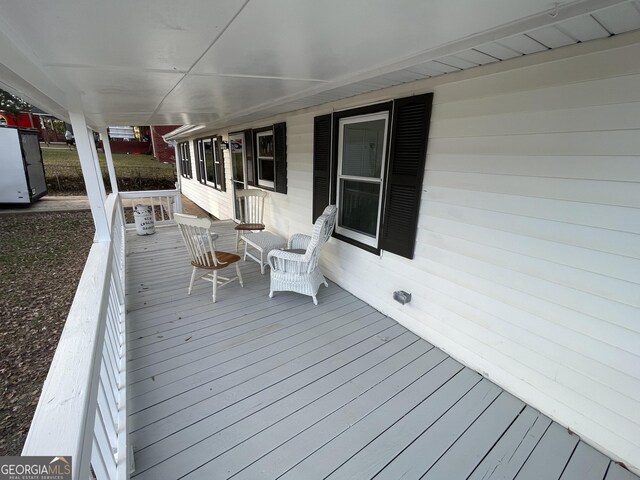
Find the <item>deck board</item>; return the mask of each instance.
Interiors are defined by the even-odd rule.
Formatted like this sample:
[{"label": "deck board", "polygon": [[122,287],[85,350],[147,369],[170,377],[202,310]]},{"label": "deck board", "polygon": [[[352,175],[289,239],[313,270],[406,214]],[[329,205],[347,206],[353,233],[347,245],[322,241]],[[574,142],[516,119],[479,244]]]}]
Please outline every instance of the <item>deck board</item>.
[{"label": "deck board", "polygon": [[[211,283],[196,281],[190,297],[186,292],[192,268],[176,227],[161,227],[155,235],[140,237],[131,232],[127,235],[127,323],[129,438],[135,453],[135,479],[214,478],[257,479],[374,478],[481,479],[546,478],[566,480],[636,478],[549,419],[334,284],[320,288],[317,307],[308,296],[281,291],[269,299],[269,274],[262,275],[256,262],[240,262],[245,288],[234,282],[219,289],[216,304],[211,303]],[[233,252],[236,247],[232,222],[216,222],[217,249]]]},{"label": "deck board", "polygon": [[560,479],[561,480],[603,480],[609,464],[609,459],[605,456],[584,443],[580,442],[567,465]]},{"label": "deck board", "polygon": [[578,443],[579,438],[556,423],[552,423],[515,478],[518,480],[536,480],[542,478],[557,478],[561,476],[573,453]]}]

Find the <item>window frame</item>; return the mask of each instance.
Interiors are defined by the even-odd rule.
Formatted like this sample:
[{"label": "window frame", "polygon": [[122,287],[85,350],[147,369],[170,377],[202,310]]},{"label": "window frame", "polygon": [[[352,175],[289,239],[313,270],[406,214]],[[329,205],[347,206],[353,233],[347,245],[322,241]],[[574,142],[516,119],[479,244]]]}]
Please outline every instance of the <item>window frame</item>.
[{"label": "window frame", "polygon": [[[338,160],[340,153],[340,121],[345,118],[362,117],[370,115],[387,114],[388,118],[386,125],[385,140],[385,148],[383,152],[383,161],[385,166],[383,171],[384,178],[387,178],[386,170],[388,164],[393,113],[393,100],[334,112],[332,118],[332,155],[329,193],[330,202],[338,207],[337,220],[340,215],[340,208],[337,203],[338,197],[337,193],[338,187]],[[386,199],[386,184],[383,180],[381,187],[379,221],[375,244],[366,243],[358,239],[356,235],[350,235],[342,233],[336,228],[333,233],[334,237],[374,254],[379,255],[381,251],[380,245],[380,235],[384,212],[384,207]]]},{"label": "window frame", "polygon": [[[229,149],[231,164],[231,179],[235,182],[241,182],[246,187],[248,181],[247,174],[247,145],[245,132],[233,132],[228,134]],[[233,142],[237,139],[241,139],[241,144],[242,148],[241,155],[241,160],[242,179],[237,178],[236,173],[236,166],[234,163],[234,153],[239,153],[234,151]]]},{"label": "window frame", "polygon": [[[266,190],[286,195],[288,186],[287,175],[287,143],[286,122],[280,122],[257,128],[251,128],[243,130],[246,147],[245,157],[246,161],[245,166],[246,184]],[[258,135],[262,132],[270,132],[273,137],[273,150],[274,178],[272,186],[263,181],[259,182],[258,175],[258,158],[257,160],[258,147],[257,143]]]},{"label": "window frame", "polygon": [[327,205],[336,203],[339,118],[390,110],[390,117],[382,209],[382,220],[380,225],[377,249],[334,231],[333,236],[343,241],[375,254],[379,255],[382,250],[409,259],[414,259],[417,240],[428,147],[431,114],[434,94],[429,92],[391,99],[387,101],[363,107],[318,115],[313,119],[313,146],[312,219],[313,223],[320,216]]},{"label": "window frame", "polygon": [[[197,166],[197,178],[200,183],[219,191],[226,191],[224,165],[224,155],[220,147],[221,142],[221,138],[215,134],[210,136],[198,138],[194,140],[194,147],[196,154]],[[211,165],[207,165],[207,160],[204,147],[205,143],[211,143],[212,162]]]},{"label": "window frame", "polygon": [[[336,196],[335,204],[338,208],[337,220],[335,230],[337,234],[351,239],[362,244],[378,250],[380,238],[384,195],[386,188],[386,169],[388,161],[388,147],[390,131],[390,120],[391,112],[385,109],[377,113],[370,113],[355,115],[343,116],[337,120],[338,133],[337,146],[338,153],[337,157],[336,178],[334,187]],[[367,122],[376,120],[384,120],[384,135],[382,145],[382,159],[380,177],[365,177],[342,174],[343,160],[343,154],[344,126]],[[377,217],[374,237],[340,225],[343,208],[341,194],[341,180],[375,184],[379,185],[379,195],[377,209]]]},{"label": "window frame", "polygon": [[[275,139],[273,127],[268,127],[254,131],[255,141],[254,140],[255,148],[256,176],[256,182],[259,187],[271,190],[275,190],[276,167],[275,164]],[[272,140],[273,150],[272,157],[260,156],[259,147],[259,138],[270,136]],[[273,163],[273,180],[264,180],[262,177],[263,170],[261,162],[261,158],[269,160]]]},{"label": "window frame", "polygon": [[181,170],[181,176],[188,179],[192,179],[192,168],[190,150],[190,146],[188,141],[184,141],[177,144],[179,158]]}]

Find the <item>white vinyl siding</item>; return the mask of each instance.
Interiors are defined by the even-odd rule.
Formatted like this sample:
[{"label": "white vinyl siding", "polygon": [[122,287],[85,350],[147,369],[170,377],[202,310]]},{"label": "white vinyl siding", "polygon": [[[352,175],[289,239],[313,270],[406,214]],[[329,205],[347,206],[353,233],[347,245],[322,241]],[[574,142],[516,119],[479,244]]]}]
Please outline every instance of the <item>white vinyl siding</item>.
[{"label": "white vinyl siding", "polygon": [[[218,219],[231,219],[233,214],[232,197],[232,187],[230,184],[230,175],[225,176],[227,191],[225,192],[211,188],[200,183],[197,179],[194,171],[193,179],[181,178],[181,184],[182,192],[196,204],[210,213]],[[223,154],[225,166],[225,171],[231,171],[230,157],[229,150],[223,150]],[[193,138],[188,141],[191,154],[193,168],[197,168],[197,163],[193,164],[196,153]]]},{"label": "white vinyl siding", "polygon": [[[567,47],[563,59],[558,51],[494,64],[469,71],[405,85],[265,120],[265,122],[287,121],[288,195],[270,195],[265,221],[269,230],[285,235],[311,232],[313,118],[324,113],[433,90],[434,101],[415,257],[412,261],[383,251],[380,257],[333,238],[323,249],[321,264],[327,277],[577,433],[587,441],[638,470],[640,460],[640,44],[589,53],[585,44]],[[412,292],[412,303],[402,306],[392,300],[394,290]],[[507,69],[510,61],[520,68]]]}]

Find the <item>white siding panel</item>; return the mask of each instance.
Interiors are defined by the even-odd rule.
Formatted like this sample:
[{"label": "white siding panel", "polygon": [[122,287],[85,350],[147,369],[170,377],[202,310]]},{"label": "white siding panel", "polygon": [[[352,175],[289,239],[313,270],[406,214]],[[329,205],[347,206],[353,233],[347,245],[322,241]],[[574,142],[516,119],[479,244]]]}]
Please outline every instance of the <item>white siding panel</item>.
[{"label": "white siding panel", "polygon": [[[640,163],[640,43],[561,59],[557,51],[537,54],[553,60],[454,82],[437,77],[415,258],[410,260],[385,252],[377,256],[332,238],[324,248],[320,265],[331,279],[582,436],[587,441],[639,471],[640,463]],[[388,89],[378,93],[349,99],[269,119],[264,124],[286,120],[288,128],[288,195],[270,193],[266,217],[267,228],[286,236],[298,232],[311,234],[313,116],[390,98]],[[186,180],[182,184],[212,211],[231,212],[230,197]],[[413,293],[413,301],[403,307],[392,300],[393,291],[401,289]],[[423,93],[429,84],[420,82],[413,93]],[[491,66],[480,66],[476,72],[494,72]]]},{"label": "white siding panel", "polygon": [[224,151],[225,165],[226,192],[219,191],[198,182],[196,171],[196,158],[193,140],[192,137],[189,142],[191,152],[193,179],[182,178],[181,181],[183,193],[200,207],[207,211],[220,220],[233,218],[233,211],[231,183],[231,174],[230,155],[228,150]]},{"label": "white siding panel", "polygon": [[633,156],[640,152],[640,131],[632,129],[630,130],[620,130],[596,132],[578,132],[547,134],[496,135],[481,137],[436,138],[430,139],[428,153],[473,154],[480,152],[493,155],[508,155],[517,153],[523,155],[582,155],[586,156],[595,155],[607,155],[611,153],[611,145],[615,145],[617,155]]},{"label": "white siding panel", "polygon": [[433,122],[430,131],[430,137],[439,137],[482,136],[553,133],[610,131],[620,129],[640,129],[640,102],[623,104],[592,106],[570,109],[490,115],[468,118],[460,118]]},{"label": "white siding panel", "polygon": [[620,257],[629,257],[633,259],[640,259],[640,251],[635,243],[637,239],[637,235],[609,229],[578,225],[565,222],[537,218],[469,207],[463,207],[430,200],[423,205],[421,212],[421,224],[428,227],[434,219],[448,219],[470,225],[476,225],[496,231],[510,232],[533,238],[537,238],[561,244],[614,254]]},{"label": "white siding panel", "polygon": [[640,234],[640,208],[623,208],[612,206],[538,198],[499,194],[491,192],[460,190],[430,186],[427,191],[428,198],[453,205],[461,205],[535,218],[546,219],[580,225],[598,227],[636,234]]},{"label": "white siding panel", "polygon": [[[429,186],[485,191],[503,194],[545,198],[608,205],[635,207],[640,205],[640,190],[635,182],[614,182],[558,178],[554,178],[551,172],[548,177],[530,177],[510,175],[500,175],[434,171],[427,173],[430,179]],[[465,139],[460,139],[460,143],[464,143]]]},{"label": "white siding panel", "polygon": [[427,166],[430,171],[469,172],[481,173],[488,172],[503,175],[524,175],[534,177],[549,177],[549,170],[553,169],[555,177],[560,178],[640,182],[640,163],[635,156],[531,156],[457,155],[439,154],[429,156]]},{"label": "white siding panel", "polygon": [[455,101],[447,103],[438,103],[434,108],[433,120],[440,121],[451,118],[461,118],[465,119],[471,117],[505,113],[516,114],[527,114],[533,112],[548,112],[554,110],[575,108],[593,105],[616,105],[640,101],[640,91],[637,87],[640,83],[640,75],[631,74],[617,77],[587,81],[566,85],[534,89],[517,93],[503,92],[494,95]]},{"label": "white siding panel", "polygon": [[[493,247],[500,251],[511,252],[538,260],[548,261],[554,264],[573,267],[575,275],[592,286],[598,283],[610,285],[610,278],[600,278],[587,274],[592,273],[621,280],[624,282],[614,282],[614,288],[622,288],[627,283],[640,284],[640,259],[636,259],[592,250],[571,245],[558,243],[522,235],[505,232],[497,229],[466,224],[456,220],[431,217],[427,227],[428,231],[458,239]],[[628,301],[640,304],[640,299],[631,294]]]}]

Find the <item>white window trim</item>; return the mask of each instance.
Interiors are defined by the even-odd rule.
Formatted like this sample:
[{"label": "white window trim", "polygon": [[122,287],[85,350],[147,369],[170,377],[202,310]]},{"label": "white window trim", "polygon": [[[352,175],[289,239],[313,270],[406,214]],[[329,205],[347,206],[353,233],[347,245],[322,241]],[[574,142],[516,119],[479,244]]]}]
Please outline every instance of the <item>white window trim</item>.
[{"label": "white window trim", "polygon": [[256,133],[256,148],[255,146],[257,169],[257,182],[258,186],[270,188],[275,188],[275,181],[266,180],[262,179],[262,166],[260,160],[261,158],[273,161],[274,165],[274,179],[275,177],[275,143],[274,148],[273,156],[269,157],[261,157],[259,154],[259,138],[266,136],[272,136],[273,140],[275,141],[273,129],[267,130]]},{"label": "white window trim", "polygon": [[216,188],[215,182],[210,181],[209,178],[210,174],[209,170],[209,166],[207,163],[205,144],[210,143],[211,147],[211,151],[213,159],[213,170],[212,175],[215,179],[215,155],[214,144],[213,139],[207,138],[202,140],[202,150],[204,169],[204,174],[205,184]]},{"label": "white window trim", "polygon": [[[338,207],[338,221],[335,228],[336,232],[361,243],[378,249],[380,226],[382,219],[382,200],[384,191],[385,173],[387,158],[388,128],[389,120],[389,112],[377,113],[341,118],[338,127],[339,132],[338,139],[338,161],[336,187],[336,204]],[[370,177],[364,177],[345,175],[340,174],[342,170],[343,150],[343,127],[350,124],[368,122],[366,121],[384,120],[384,136],[382,148],[382,154],[381,175],[379,179]],[[380,185],[380,190],[375,238],[339,225],[341,203],[340,192],[340,185],[342,179],[347,180],[355,180],[361,182],[375,183]]]},{"label": "white window trim", "polygon": [[[234,182],[243,184],[244,188],[247,188],[247,177],[246,164],[247,160],[246,155],[246,142],[243,133],[235,133],[229,135],[229,154],[231,161],[231,180]],[[233,156],[234,152],[232,151],[231,142],[235,139],[242,139],[242,165],[243,179],[244,180],[240,181],[234,178],[235,171],[234,166],[234,161]]]},{"label": "white window trim", "polygon": [[[219,138],[215,137],[211,139],[212,141],[212,152],[214,163],[213,161],[215,183],[214,184],[216,189],[222,191],[223,186],[221,182],[221,178],[218,178],[218,171],[221,173],[224,169],[224,156],[218,147],[218,139]],[[219,170],[215,169],[217,165],[221,165],[220,166]],[[220,153],[220,158],[218,158],[218,153]]]},{"label": "white window trim", "polygon": [[191,164],[190,146],[188,141],[179,143],[179,150],[181,158],[181,175],[185,178],[192,179],[192,173],[191,175],[193,164],[188,166],[192,168],[185,168],[187,164]]},{"label": "white window trim", "polygon": [[213,176],[216,181],[218,181],[217,175],[215,170],[216,162],[217,140],[215,137],[211,138],[206,138],[200,139],[197,141],[198,145],[198,154],[201,156],[204,167],[204,184],[213,188],[217,190],[222,190],[222,185],[213,181],[209,181],[209,166],[207,165],[207,161],[205,151],[205,143],[211,143],[211,151],[213,158]]}]

